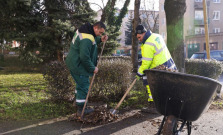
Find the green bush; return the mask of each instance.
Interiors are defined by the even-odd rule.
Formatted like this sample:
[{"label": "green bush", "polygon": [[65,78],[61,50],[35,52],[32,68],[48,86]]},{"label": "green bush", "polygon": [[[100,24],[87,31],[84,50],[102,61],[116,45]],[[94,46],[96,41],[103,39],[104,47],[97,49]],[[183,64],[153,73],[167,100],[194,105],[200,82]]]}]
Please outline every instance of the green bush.
[{"label": "green bush", "polygon": [[206,60],[200,59],[186,59],[185,64],[186,73],[191,74],[203,76],[215,79],[219,79],[218,78],[221,74],[223,70],[223,66],[221,62],[212,59],[210,60],[204,59]]},{"label": "green bush", "polygon": [[108,56],[110,57],[102,57],[102,59],[99,65],[99,71],[96,76],[94,82],[91,95],[91,100],[100,99],[106,100],[109,101],[117,101],[121,99],[121,98],[124,94],[126,90],[129,86],[132,81],[131,76],[132,73],[131,72],[132,66],[130,57],[112,57]]},{"label": "green bush", "polygon": [[71,76],[69,71],[66,66],[64,62],[54,61],[47,64],[45,66],[43,72],[44,79],[48,82],[48,86],[49,88],[48,93],[50,93],[53,100],[58,101],[68,101],[73,98],[74,94],[73,95],[75,88],[74,90],[74,86],[71,80]]},{"label": "green bush", "polygon": [[[98,67],[99,67],[99,72],[96,74],[92,89],[90,95],[89,100],[92,101],[105,101],[110,102],[119,101],[122,97],[132,82],[133,81],[132,76],[132,71],[131,73],[132,68],[131,59],[130,57],[112,57],[108,56],[106,57],[102,57],[101,61]],[[65,64],[62,62],[55,61],[48,64],[46,65],[44,69],[44,77],[47,81],[49,85],[49,91],[52,96],[53,99],[58,100],[63,100],[72,95],[73,95],[75,85],[74,87],[73,83],[72,85],[73,79],[70,78],[71,76],[67,69]],[[145,93],[147,88],[143,86],[142,81],[135,83],[135,85],[131,91],[135,91],[140,92],[142,89]]]},{"label": "green bush", "polygon": [[131,57],[129,56],[102,56],[101,59],[104,60],[121,60],[119,59],[124,60],[125,60],[131,63]]},{"label": "green bush", "polygon": [[2,61],[3,63],[4,59],[4,55],[2,54],[0,54],[0,61]]}]

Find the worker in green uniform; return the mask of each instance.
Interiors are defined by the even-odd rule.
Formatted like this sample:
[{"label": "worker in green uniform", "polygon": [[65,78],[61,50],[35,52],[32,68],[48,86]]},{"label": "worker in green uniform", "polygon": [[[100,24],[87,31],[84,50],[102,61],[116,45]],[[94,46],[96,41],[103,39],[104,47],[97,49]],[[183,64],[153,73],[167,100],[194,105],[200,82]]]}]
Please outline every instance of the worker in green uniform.
[{"label": "worker in green uniform", "polygon": [[144,74],[144,70],[148,69],[152,69],[157,67],[161,65],[163,65],[168,68],[173,70],[177,70],[176,66],[171,56],[163,38],[159,34],[153,33],[149,30],[146,30],[143,25],[138,25],[136,28],[136,35],[138,40],[142,43],[141,45],[142,63],[138,69],[136,77],[137,77],[137,79],[143,78],[143,84],[146,85],[149,97],[148,100],[149,102],[153,102],[153,100],[151,92],[148,84],[146,75]]},{"label": "worker in green uniform", "polygon": [[[98,22],[93,25],[89,24],[91,23],[86,23],[76,30],[71,43],[69,52],[66,58],[66,64],[76,84],[75,93],[77,109],[77,115],[81,115],[82,110],[85,103],[86,98],[90,84],[89,77],[98,72],[99,69],[96,67],[97,63],[98,54],[97,49],[97,45],[102,42],[104,42],[108,39],[108,35],[101,35],[105,32],[106,28],[105,24],[101,22]],[[85,107],[84,114],[88,114],[94,111],[92,108],[86,108]]]}]

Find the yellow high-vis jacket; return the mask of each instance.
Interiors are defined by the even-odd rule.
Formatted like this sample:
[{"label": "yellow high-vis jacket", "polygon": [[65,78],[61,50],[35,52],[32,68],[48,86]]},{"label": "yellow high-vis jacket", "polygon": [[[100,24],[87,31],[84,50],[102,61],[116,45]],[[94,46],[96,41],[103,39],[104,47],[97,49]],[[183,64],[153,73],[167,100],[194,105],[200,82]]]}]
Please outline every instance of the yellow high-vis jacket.
[{"label": "yellow high-vis jacket", "polygon": [[[150,33],[148,30],[144,37],[145,40],[143,42],[141,46],[142,59],[142,63],[138,70],[137,75],[142,76],[144,76],[144,69],[145,70],[154,68],[160,65],[163,65],[171,69],[177,69],[175,64],[163,39],[160,34]],[[144,83],[144,85],[148,85],[147,80],[145,80],[145,77],[143,77]],[[149,38],[146,38],[147,37]]]}]

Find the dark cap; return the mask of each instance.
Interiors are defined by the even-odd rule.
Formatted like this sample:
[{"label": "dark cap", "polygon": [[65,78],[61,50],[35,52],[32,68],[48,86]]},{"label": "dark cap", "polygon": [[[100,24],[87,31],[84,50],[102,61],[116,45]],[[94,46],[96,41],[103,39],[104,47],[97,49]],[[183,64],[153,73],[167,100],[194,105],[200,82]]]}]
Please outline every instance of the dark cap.
[{"label": "dark cap", "polygon": [[138,25],[136,28],[136,33],[134,34],[141,34],[147,31],[144,27],[143,25]]}]

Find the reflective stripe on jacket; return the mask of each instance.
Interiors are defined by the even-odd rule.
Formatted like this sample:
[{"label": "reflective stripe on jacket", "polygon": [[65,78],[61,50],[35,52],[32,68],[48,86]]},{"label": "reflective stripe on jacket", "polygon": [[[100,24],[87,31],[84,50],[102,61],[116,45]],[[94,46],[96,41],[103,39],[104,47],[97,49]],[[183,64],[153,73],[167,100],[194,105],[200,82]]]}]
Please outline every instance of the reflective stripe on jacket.
[{"label": "reflective stripe on jacket", "polygon": [[92,76],[96,65],[97,63],[97,43],[100,43],[100,38],[98,37],[94,38],[94,36],[90,34],[84,33],[80,33],[78,30],[76,31],[71,43],[69,52],[66,58],[66,64],[70,71],[71,71],[75,74],[79,75]]}]

